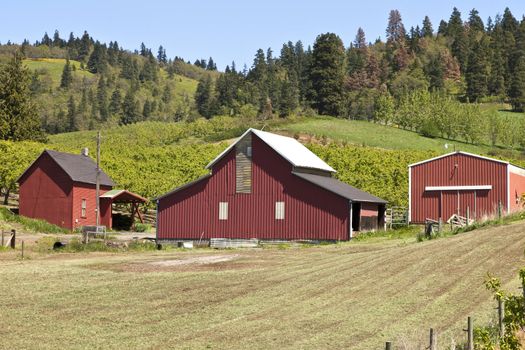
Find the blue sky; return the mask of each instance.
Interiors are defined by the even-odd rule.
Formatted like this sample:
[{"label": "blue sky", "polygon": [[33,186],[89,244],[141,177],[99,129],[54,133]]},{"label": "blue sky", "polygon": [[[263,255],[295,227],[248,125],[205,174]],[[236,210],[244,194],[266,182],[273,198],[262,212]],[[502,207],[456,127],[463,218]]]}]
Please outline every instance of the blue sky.
[{"label": "blue sky", "polygon": [[63,37],[67,37],[72,30],[77,36],[86,30],[96,39],[106,42],[116,40],[126,49],[137,49],[142,41],[156,52],[160,43],[166,48],[169,58],[177,55],[193,61],[197,58],[213,57],[221,70],[234,59],[240,69],[245,62],[249,67],[257,49],[271,47],[277,55],[284,42],[302,40],[305,46],[312,44],[319,33],[334,32],[340,36],[347,45],[353,40],[358,27],[364,28],[368,41],[384,36],[389,10],[396,8],[400,11],[406,28],[420,24],[426,14],[430,17],[436,30],[441,19],[448,19],[454,6],[458,7],[465,20],[471,8],[476,8],[485,22],[488,16],[494,17],[508,6],[519,20],[525,12],[525,0],[496,1],[478,0],[405,1],[367,0],[356,1],[346,0],[302,0],[268,0],[255,2],[238,0],[162,1],[158,0],[140,1],[130,0],[126,1],[92,0],[83,2],[58,0],[54,1],[20,0],[3,2],[0,14],[0,42],[4,43],[8,40],[19,42],[26,38],[33,42],[41,37],[46,30],[50,37],[57,28]]}]

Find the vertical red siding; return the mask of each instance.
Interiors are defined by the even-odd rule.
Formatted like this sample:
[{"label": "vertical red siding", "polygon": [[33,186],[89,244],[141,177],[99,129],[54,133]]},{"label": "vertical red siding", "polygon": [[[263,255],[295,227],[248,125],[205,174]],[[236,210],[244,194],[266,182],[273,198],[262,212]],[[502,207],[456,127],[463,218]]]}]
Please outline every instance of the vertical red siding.
[{"label": "vertical red siding", "polygon": [[524,204],[521,200],[521,196],[525,193],[525,171],[518,168],[516,172],[511,171],[509,176],[510,178],[510,205],[511,211],[515,211],[523,209]]},{"label": "vertical red siding", "polygon": [[[465,217],[468,206],[471,217],[479,217],[494,213],[500,200],[505,209],[507,205],[507,164],[459,153],[455,154],[411,167],[411,221],[415,223],[423,223],[427,217],[436,220],[441,216],[443,220],[447,220],[450,216],[458,211],[458,195],[459,197],[459,214]],[[492,190],[470,191],[455,191],[432,192],[424,190],[426,186],[472,186],[474,185],[492,185]]]},{"label": "vertical red siding", "polygon": [[[293,175],[291,165],[257,137],[252,135],[252,194],[235,193],[235,149],[233,149],[213,167],[213,175],[189,187],[162,198],[159,202],[157,236],[161,239],[206,239],[214,237],[276,239],[304,239],[345,240],[349,238],[349,201]],[[275,220],[275,205],[276,201],[283,201],[285,205],[285,220]],[[218,220],[218,202],[228,202],[228,220]]]},{"label": "vertical red siding", "polygon": [[[73,228],[89,225],[96,225],[96,190],[95,185],[79,183],[75,183],[73,189],[72,212],[72,218]],[[86,209],[86,217],[82,218],[82,199],[86,199],[87,208]],[[111,189],[111,187],[101,186],[100,193],[101,195]],[[101,217],[101,225],[104,225],[103,218],[105,217]],[[101,204],[104,202],[102,199]]]},{"label": "vertical red siding", "polygon": [[71,217],[72,189],[72,182],[69,177],[48,155],[44,153],[38,159],[31,167],[20,182],[19,199],[19,214],[25,216],[45,220],[53,224],[69,229],[73,229]]}]

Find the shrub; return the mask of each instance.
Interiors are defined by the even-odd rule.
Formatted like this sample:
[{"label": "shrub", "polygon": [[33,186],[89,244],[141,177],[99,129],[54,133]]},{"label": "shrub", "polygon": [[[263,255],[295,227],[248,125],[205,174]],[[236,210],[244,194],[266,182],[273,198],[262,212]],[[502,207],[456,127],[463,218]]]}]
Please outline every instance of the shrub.
[{"label": "shrub", "polygon": [[150,232],[150,231],[152,227],[150,224],[135,223],[134,230],[136,232]]}]

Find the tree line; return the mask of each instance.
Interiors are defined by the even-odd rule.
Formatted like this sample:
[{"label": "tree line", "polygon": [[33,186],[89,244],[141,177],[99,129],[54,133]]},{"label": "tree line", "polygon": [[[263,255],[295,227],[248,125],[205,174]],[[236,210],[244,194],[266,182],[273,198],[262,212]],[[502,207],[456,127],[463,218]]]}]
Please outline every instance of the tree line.
[{"label": "tree line", "polygon": [[253,113],[264,119],[274,115],[283,117],[298,111],[303,114],[312,109],[317,113],[356,119],[373,119],[378,98],[386,93],[397,100],[414,91],[437,91],[462,102],[510,102],[515,111],[523,111],[525,104],[525,19],[517,20],[507,7],[503,14],[490,17],[484,22],[476,9],[472,9],[465,20],[458,9],[454,8],[448,21],[442,20],[436,30],[427,15],[418,26],[406,29],[399,11],[391,10],[385,32],[386,41],[378,39],[373,43],[368,42],[363,29],[359,28],[353,41],[346,47],[340,37],[333,33],[320,34],[312,47],[304,48],[301,41],[284,43],[278,56],[270,49],[257,51],[251,68],[239,71],[233,62],[216,80],[204,76],[200,81],[195,100],[200,114],[208,118],[220,114],[230,114]]}]

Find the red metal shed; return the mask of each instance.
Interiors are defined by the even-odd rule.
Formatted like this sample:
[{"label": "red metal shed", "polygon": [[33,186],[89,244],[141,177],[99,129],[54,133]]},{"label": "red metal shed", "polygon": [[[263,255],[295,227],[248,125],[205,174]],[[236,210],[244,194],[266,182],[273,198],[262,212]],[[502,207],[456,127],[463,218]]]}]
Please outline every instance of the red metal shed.
[{"label": "red metal shed", "polygon": [[[59,226],[72,230],[78,227],[96,224],[96,163],[86,155],[74,154],[45,150],[18,179],[19,187],[19,214],[28,217],[42,219]],[[100,175],[100,192],[101,196],[100,207],[100,224],[111,228],[112,222],[112,203],[127,196],[132,195],[134,201],[146,201],[141,197],[125,191],[120,191],[117,196],[103,196],[110,191],[114,185],[113,181],[102,171]]]},{"label": "red metal shed", "polygon": [[508,162],[460,151],[458,151],[409,165],[409,221],[415,223],[423,223],[427,219],[447,221],[454,214],[467,216],[467,210],[470,218],[477,219],[495,214],[499,205],[507,213],[522,209],[521,196],[525,191],[525,170],[513,165]]},{"label": "red metal shed", "polygon": [[248,238],[294,240],[303,239],[326,240],[346,240],[352,237],[353,231],[372,230],[383,226],[385,201],[332,178],[333,169],[295,139],[253,129],[249,129],[236,141],[207,166],[211,173],[174,190],[157,199],[157,238],[161,240],[227,238]]}]

